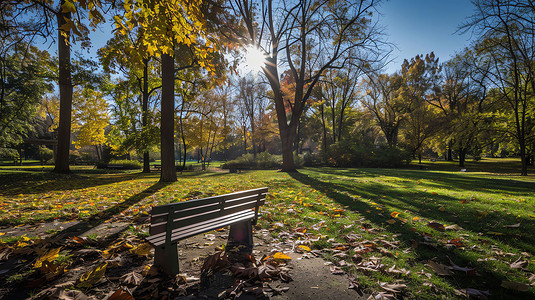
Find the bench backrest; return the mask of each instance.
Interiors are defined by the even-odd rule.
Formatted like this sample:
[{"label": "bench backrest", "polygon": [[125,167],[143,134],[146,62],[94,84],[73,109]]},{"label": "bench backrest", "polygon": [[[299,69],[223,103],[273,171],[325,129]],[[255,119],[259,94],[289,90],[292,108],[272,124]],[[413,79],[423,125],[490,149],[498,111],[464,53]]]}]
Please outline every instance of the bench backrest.
[{"label": "bench backrest", "polygon": [[250,211],[254,210],[254,219],[258,217],[259,206],[264,204],[268,188],[260,188],[205,198],[192,200],[153,207],[151,215],[151,224],[149,232],[151,236],[166,232],[166,242],[169,243],[171,239],[172,230],[183,227],[193,227],[197,224],[205,223],[220,217],[227,216],[248,210]]}]

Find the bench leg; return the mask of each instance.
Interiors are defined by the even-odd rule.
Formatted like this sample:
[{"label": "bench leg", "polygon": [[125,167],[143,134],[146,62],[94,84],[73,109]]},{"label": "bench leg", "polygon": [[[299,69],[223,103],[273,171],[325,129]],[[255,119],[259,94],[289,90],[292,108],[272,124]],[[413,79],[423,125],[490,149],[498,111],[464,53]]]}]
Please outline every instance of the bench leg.
[{"label": "bench leg", "polygon": [[252,253],[253,244],[253,240],[252,225],[251,220],[237,223],[230,226],[230,228],[226,250],[229,260],[232,262],[247,260]]},{"label": "bench leg", "polygon": [[156,266],[163,270],[164,272],[170,276],[174,276],[179,273],[179,265],[177,244],[172,244],[167,247],[165,246],[155,247],[154,264]]}]

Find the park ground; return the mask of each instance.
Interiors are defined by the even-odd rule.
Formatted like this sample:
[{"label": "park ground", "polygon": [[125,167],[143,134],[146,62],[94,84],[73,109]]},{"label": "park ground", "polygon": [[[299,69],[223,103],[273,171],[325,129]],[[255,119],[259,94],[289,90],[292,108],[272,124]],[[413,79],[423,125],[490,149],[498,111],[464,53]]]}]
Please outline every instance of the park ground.
[{"label": "park ground", "polygon": [[[469,162],[464,172],[450,162],[428,162],[405,169],[373,169],[305,168],[296,173],[283,173],[275,171],[246,171],[236,175],[216,169],[206,172],[183,172],[175,183],[158,184],[159,173],[143,174],[136,171],[103,171],[84,166],[74,166],[72,175],[57,175],[50,172],[51,166],[0,166],[0,281],[5,282],[0,289],[0,298],[37,296],[44,292],[83,293],[100,299],[124,287],[141,295],[144,281],[156,286],[160,275],[151,274],[152,255],[142,238],[147,235],[148,214],[152,206],[265,186],[271,189],[254,234],[258,244],[256,255],[273,255],[273,250],[291,255],[293,263],[319,256],[326,261],[325,279],[340,273],[352,286],[367,295],[401,298],[465,298],[469,295],[497,299],[535,299],[535,176],[518,176],[519,162],[511,159],[484,159],[478,162]],[[185,286],[195,281],[204,257],[222,247],[225,241],[217,236],[225,231],[199,237],[190,244],[195,251],[182,253],[185,275],[181,277]],[[175,281],[175,290],[159,291],[158,298],[176,293],[180,285]],[[297,290],[297,283],[288,286]]]}]

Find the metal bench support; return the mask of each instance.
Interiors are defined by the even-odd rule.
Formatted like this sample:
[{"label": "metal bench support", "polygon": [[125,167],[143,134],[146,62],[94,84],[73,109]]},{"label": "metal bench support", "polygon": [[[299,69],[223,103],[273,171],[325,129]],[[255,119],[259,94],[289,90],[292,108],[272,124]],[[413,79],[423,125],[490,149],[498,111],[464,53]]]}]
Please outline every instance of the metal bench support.
[{"label": "metal bench support", "polygon": [[229,234],[226,249],[229,261],[234,262],[241,261],[247,258],[252,254],[253,244],[253,239],[252,224],[251,219],[243,222],[237,223],[230,226]]}]

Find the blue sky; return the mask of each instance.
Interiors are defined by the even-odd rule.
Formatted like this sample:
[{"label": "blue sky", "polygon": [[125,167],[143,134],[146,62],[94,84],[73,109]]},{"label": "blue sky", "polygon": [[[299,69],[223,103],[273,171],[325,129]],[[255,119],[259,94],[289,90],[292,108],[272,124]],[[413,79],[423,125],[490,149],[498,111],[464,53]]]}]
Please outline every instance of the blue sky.
[{"label": "blue sky", "polygon": [[404,59],[409,59],[419,54],[426,54],[432,51],[440,58],[439,62],[445,62],[456,52],[469,45],[470,33],[461,35],[455,32],[460,24],[473,14],[473,6],[469,0],[391,0],[382,4],[378,11],[382,14],[380,21],[389,35],[388,40],[399,47],[392,54],[393,62],[387,68],[387,72],[391,73],[399,69]]},{"label": "blue sky", "polygon": [[[473,7],[470,0],[390,0],[382,3],[378,10],[381,14],[380,23],[385,29],[388,36],[388,41],[394,44],[398,47],[392,54],[393,61],[388,65],[386,71],[391,73],[399,69],[404,59],[409,59],[419,54],[426,54],[432,51],[440,58],[440,62],[445,62],[457,51],[461,50],[469,44],[470,34],[461,35],[455,32],[460,24],[473,14]],[[111,36],[111,31],[114,27],[112,23],[108,22],[91,34],[92,47],[88,50],[80,50],[77,44],[75,49],[97,60],[96,52],[98,48],[102,47]],[[51,53],[56,53],[58,45],[52,45],[49,49]]]}]

